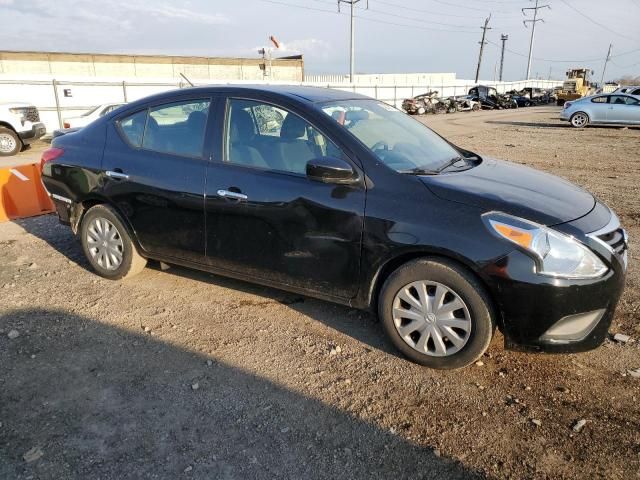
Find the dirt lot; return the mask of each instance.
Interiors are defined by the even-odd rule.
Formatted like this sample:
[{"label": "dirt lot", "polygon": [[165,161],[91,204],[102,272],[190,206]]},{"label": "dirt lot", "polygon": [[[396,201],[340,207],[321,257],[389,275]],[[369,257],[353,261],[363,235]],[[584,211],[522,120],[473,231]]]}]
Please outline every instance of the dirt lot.
[{"label": "dirt lot", "polygon": [[[400,358],[383,336],[380,326],[369,315],[328,303],[179,268],[163,271],[153,265],[132,281],[108,282],[92,274],[69,230],[50,215],[0,226],[0,479],[26,478],[229,478],[381,478],[451,479],[456,478],[640,478],[640,381],[626,372],[640,367],[640,255],[636,246],[640,233],[640,129],[595,128],[574,130],[556,120],[555,106],[508,111],[426,117],[425,122],[465,148],[545,169],[583,185],[615,209],[631,235],[632,245],[628,283],[611,331],[629,334],[637,341],[625,344],[608,342],[596,351],[577,355],[552,356],[503,351],[501,335],[497,335],[481,365],[454,372],[431,371]],[[588,422],[579,433],[571,427],[581,418]]]}]

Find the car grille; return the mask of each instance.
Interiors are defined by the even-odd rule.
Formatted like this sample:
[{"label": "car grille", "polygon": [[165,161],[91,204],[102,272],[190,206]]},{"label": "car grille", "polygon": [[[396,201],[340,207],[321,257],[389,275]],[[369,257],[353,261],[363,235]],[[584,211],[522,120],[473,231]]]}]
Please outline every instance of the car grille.
[{"label": "car grille", "polygon": [[626,234],[623,228],[619,228],[610,232],[599,235],[598,234],[598,238],[605,243],[618,255],[622,254],[627,248]]},{"label": "car grille", "polygon": [[29,121],[33,123],[41,121],[40,120],[39,113],[36,107],[28,107],[24,109],[24,117]]}]

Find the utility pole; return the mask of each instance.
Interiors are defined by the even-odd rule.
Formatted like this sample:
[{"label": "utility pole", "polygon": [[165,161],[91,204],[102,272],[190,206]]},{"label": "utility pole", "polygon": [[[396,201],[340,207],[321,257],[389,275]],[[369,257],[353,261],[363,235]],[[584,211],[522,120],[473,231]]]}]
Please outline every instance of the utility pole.
[{"label": "utility pole", "polygon": [[484,46],[487,42],[485,41],[486,35],[486,31],[492,28],[487,26],[490,20],[491,15],[485,19],[484,25],[481,27],[483,31],[481,40],[480,44],[480,48],[478,61],[475,79],[476,84],[478,82],[481,65],[483,53]]},{"label": "utility pole", "polygon": [[607,65],[610,59],[612,50],[612,44],[610,44],[609,47],[608,51],[604,64],[603,70],[600,84],[601,83],[600,87],[602,88],[604,85],[605,72],[606,72]]},{"label": "utility pole", "polygon": [[532,20],[523,20],[524,26],[528,28],[527,23],[532,23],[530,42],[528,58],[528,64],[527,68],[526,79],[529,79],[532,61],[532,57],[534,38],[535,30],[537,22],[542,21],[544,24],[544,19],[538,17],[538,10],[545,8],[552,8],[548,5],[539,5],[539,0],[535,0],[535,7],[522,8],[522,12],[526,17],[526,10],[533,10],[534,12]]},{"label": "utility pole", "polygon": [[508,39],[508,35],[506,34],[502,34],[501,37],[502,46],[501,53],[500,65],[499,76],[499,81],[503,81],[503,70],[504,60],[505,46],[506,42]]},{"label": "utility pole", "polygon": [[[337,0],[338,12],[340,12],[340,7],[342,3],[348,4],[350,7],[350,72],[349,79],[350,77],[350,82],[354,83],[355,57],[355,10],[356,4],[362,0]],[[367,1],[367,10],[368,8],[368,0]]]}]

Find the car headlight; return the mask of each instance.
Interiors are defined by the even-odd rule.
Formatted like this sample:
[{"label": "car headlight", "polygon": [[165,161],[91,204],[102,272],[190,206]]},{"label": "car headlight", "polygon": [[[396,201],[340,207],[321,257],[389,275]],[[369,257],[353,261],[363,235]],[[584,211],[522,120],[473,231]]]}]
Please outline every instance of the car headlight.
[{"label": "car headlight", "polygon": [[556,277],[578,279],[587,279],[601,277],[608,269],[598,256],[580,242],[569,236],[539,224],[517,217],[495,212],[482,215],[487,227],[496,235],[519,246],[535,258],[537,267],[536,271],[540,274]]}]

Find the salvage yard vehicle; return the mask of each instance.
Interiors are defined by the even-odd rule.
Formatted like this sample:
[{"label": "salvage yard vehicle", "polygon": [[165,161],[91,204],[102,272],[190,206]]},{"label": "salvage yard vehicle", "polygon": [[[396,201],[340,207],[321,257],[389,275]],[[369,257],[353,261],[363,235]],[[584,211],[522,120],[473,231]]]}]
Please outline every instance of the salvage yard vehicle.
[{"label": "salvage yard vehicle", "polygon": [[[312,87],[235,85],[190,88],[159,94],[132,103],[80,130],[56,138],[42,157],[42,177],[61,221],[77,233],[88,262],[99,275],[115,281],[141,272],[149,259],[182,265],[376,312],[390,340],[408,359],[433,368],[459,368],[476,361],[488,347],[496,327],[502,329],[508,346],[555,352],[576,352],[592,349],[603,343],[624,285],[627,262],[627,236],[614,213],[589,193],[560,178],[520,165],[488,158],[456,146],[390,105],[355,93]],[[167,110],[184,112],[171,123],[158,123]],[[279,118],[277,129],[264,123]]]},{"label": "salvage yard vehicle", "polygon": [[422,115],[429,113],[438,113],[436,114],[446,113],[448,108],[446,103],[438,98],[438,91],[429,91],[429,92],[404,100],[401,108],[406,112],[413,115],[415,114]]},{"label": "salvage yard vehicle", "polygon": [[583,97],[592,95],[595,91],[595,89],[589,80],[589,75],[594,73],[593,71],[587,68],[578,68],[576,69],[571,69],[566,72],[567,79],[563,83],[562,88],[556,92],[556,102],[558,106],[562,106],[567,101],[575,100]]},{"label": "salvage yard vehicle", "polygon": [[23,149],[43,136],[46,132],[45,124],[40,121],[39,111],[34,105],[24,102],[10,102],[8,103],[0,103],[0,156],[10,156],[15,155]]},{"label": "salvage yard vehicle", "polygon": [[633,96],[625,94],[611,94],[607,95],[598,95],[587,97],[571,102],[566,102],[563,109],[560,114],[560,120],[569,121],[573,127],[579,128],[583,128],[589,125],[602,125],[606,124],[627,125],[640,125],[640,97]]},{"label": "salvage yard vehicle", "polygon": [[466,95],[468,96],[450,97],[450,102],[455,102],[455,111],[459,112],[468,111],[480,111],[481,107],[480,103],[474,100],[472,96]]},{"label": "salvage yard vehicle", "polygon": [[482,85],[477,85],[469,90],[468,95],[475,101],[480,103],[482,109],[494,109],[517,108],[517,104],[514,100],[499,94],[495,88]]},{"label": "salvage yard vehicle", "polygon": [[100,117],[110,112],[123,105],[125,103],[119,102],[121,103],[111,103],[95,106],[85,113],[79,116],[66,118],[63,122],[64,129],[83,127]]}]

